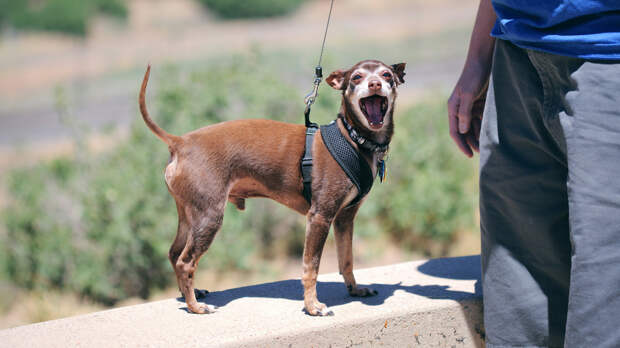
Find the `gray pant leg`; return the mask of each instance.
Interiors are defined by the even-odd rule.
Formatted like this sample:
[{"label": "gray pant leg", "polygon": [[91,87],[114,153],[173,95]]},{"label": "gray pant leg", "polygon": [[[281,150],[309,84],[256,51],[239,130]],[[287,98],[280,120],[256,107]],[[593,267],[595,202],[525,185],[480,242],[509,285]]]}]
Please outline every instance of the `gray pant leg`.
[{"label": "gray pant leg", "polygon": [[481,139],[481,215],[484,301],[487,342],[490,347],[511,346],[561,346],[566,332],[565,347],[620,347],[620,187],[620,64],[604,64],[521,49],[499,40],[495,57],[493,89],[489,94],[491,101],[487,106]]},{"label": "gray pant leg", "polygon": [[573,249],[566,335],[566,347],[620,347],[620,64],[601,64],[586,62],[570,75],[577,88],[564,96],[567,111],[560,113],[566,139],[568,163],[568,190],[570,225]]},{"label": "gray pant leg", "polygon": [[568,228],[568,209],[566,183],[566,166],[563,146],[554,131],[560,129],[559,122],[542,117],[546,108],[542,82],[526,51],[498,39],[495,53],[492,84],[488,96],[481,137],[480,162],[480,206],[481,220],[484,315],[488,347],[559,347],[563,345],[570,269],[570,242]]}]

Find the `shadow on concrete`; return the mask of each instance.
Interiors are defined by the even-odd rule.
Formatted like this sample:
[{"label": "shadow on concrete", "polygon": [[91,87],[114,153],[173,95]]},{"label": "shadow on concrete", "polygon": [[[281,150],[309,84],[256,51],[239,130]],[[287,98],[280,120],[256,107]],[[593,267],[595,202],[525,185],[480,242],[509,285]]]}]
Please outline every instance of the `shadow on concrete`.
[{"label": "shadow on concrete", "polygon": [[[369,287],[377,291],[377,295],[369,297],[355,297],[349,296],[343,282],[317,282],[317,291],[319,300],[330,307],[337,306],[356,301],[371,306],[381,305],[398,290],[403,291],[433,299],[440,299],[461,300],[473,297],[474,293],[449,290],[448,286],[434,285],[424,285],[404,286],[400,283],[392,284],[382,284],[378,283],[366,284],[358,284],[362,287]],[[276,298],[303,301],[303,289],[300,280],[287,280],[209,293],[198,301],[221,307],[237,299],[251,297],[258,298]],[[180,297],[177,301],[184,302],[184,298]]]},{"label": "shadow on concrete", "polygon": [[[371,306],[381,305],[397,291],[405,291],[419,296],[423,296],[432,299],[446,299],[458,301],[480,297],[477,285],[475,293],[451,290],[445,285],[413,285],[405,286],[401,283],[389,284],[374,283],[370,284],[358,284],[362,287],[369,287],[377,291],[377,295],[369,297],[349,297],[343,282],[317,282],[317,291],[319,300],[330,307],[337,306],[356,301]],[[209,293],[198,301],[222,307],[237,299],[250,297],[261,298],[276,298],[303,301],[303,288],[299,279],[287,280],[244,287]],[[412,265],[411,272],[419,272],[436,277],[463,280],[476,280],[479,284],[480,274],[480,256],[467,256],[463,257],[442,259],[432,259],[417,267]],[[178,301],[185,302],[181,296]]]},{"label": "shadow on concrete", "polygon": [[473,255],[471,256],[467,256],[451,258],[444,258],[430,259],[416,268],[421,273],[435,277],[446,278],[460,280],[480,280],[480,255]]},{"label": "shadow on concrete", "polygon": [[475,295],[482,296],[481,283],[481,263],[479,255],[468,256],[451,258],[430,259],[418,267],[418,272],[435,277],[459,280],[475,280]]}]

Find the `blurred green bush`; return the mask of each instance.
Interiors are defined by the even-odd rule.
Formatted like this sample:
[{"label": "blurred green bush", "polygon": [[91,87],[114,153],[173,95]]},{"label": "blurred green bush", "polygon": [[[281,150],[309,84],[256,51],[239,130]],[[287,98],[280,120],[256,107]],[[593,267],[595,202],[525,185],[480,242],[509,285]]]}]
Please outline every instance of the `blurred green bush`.
[{"label": "blurred green bush", "polygon": [[95,15],[100,13],[122,18],[127,16],[128,11],[124,0],[45,0],[41,1],[23,0],[18,1],[14,0],[0,0],[0,25],[3,24],[13,26],[18,29],[54,31],[78,35],[83,35],[87,34],[89,20]]},{"label": "blurred green bush", "polygon": [[202,3],[218,16],[225,19],[240,18],[257,18],[281,16],[292,12],[298,8],[305,0],[249,0],[241,1],[219,0],[198,0]]},{"label": "blurred green bush", "polygon": [[445,119],[447,112],[443,97],[438,97],[418,104],[412,108],[398,113],[396,119],[395,136],[390,146],[387,162],[387,182],[381,183],[377,180],[369,197],[360,210],[358,226],[370,233],[388,233],[396,244],[410,250],[415,250],[431,257],[444,256],[459,231],[474,229],[474,203],[472,198],[474,181],[474,164],[459,153],[450,138]]},{"label": "blurred green bush", "polygon": [[[59,288],[72,291],[107,304],[132,296],[148,297],[152,290],[175,284],[174,275],[167,259],[168,249],[176,233],[176,208],[164,184],[163,171],[169,156],[166,146],[153,135],[137,115],[129,137],[105,153],[91,153],[80,147],[76,156],[13,171],[7,178],[11,201],[1,215],[6,233],[0,237],[0,275],[19,286],[31,289]],[[406,249],[426,248],[425,241],[448,244],[458,230],[472,228],[471,184],[472,180],[471,166],[456,151],[449,138],[445,123],[444,98],[435,98],[408,110],[399,110],[396,121],[396,134],[389,154],[387,183],[376,182],[356,221],[356,235],[362,238],[375,238],[387,235]],[[153,77],[160,85],[156,91],[151,90],[151,112],[162,127],[172,133],[180,134],[202,126],[234,118],[264,117],[298,123],[302,123],[302,99],[296,88],[283,82],[276,71],[265,69],[259,56],[234,58],[188,74],[181,73],[172,67],[153,70]],[[267,199],[248,200],[246,212],[239,212],[232,205],[228,206],[223,226],[211,248],[202,259],[203,267],[222,270],[233,268],[250,271],[260,269],[260,260],[283,254],[298,256],[303,249],[305,218]],[[338,109],[340,94],[324,86],[312,112],[315,120],[333,119]]]}]

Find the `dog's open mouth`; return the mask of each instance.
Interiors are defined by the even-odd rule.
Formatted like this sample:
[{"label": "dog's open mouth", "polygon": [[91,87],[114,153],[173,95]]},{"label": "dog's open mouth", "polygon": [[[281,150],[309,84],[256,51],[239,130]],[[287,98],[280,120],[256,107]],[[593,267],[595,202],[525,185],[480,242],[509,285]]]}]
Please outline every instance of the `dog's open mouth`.
[{"label": "dog's open mouth", "polygon": [[378,129],[383,126],[384,118],[388,108],[388,101],[387,97],[376,95],[366,97],[360,99],[360,107],[364,115],[367,119],[371,128]]}]

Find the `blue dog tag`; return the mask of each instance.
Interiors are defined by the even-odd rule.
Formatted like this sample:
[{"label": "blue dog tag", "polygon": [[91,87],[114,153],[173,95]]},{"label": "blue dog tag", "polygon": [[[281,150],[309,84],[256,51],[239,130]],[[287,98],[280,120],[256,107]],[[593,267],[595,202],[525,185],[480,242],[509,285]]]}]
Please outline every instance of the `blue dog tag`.
[{"label": "blue dog tag", "polygon": [[381,184],[386,178],[386,167],[385,160],[380,160],[378,163],[378,173],[380,180]]}]

